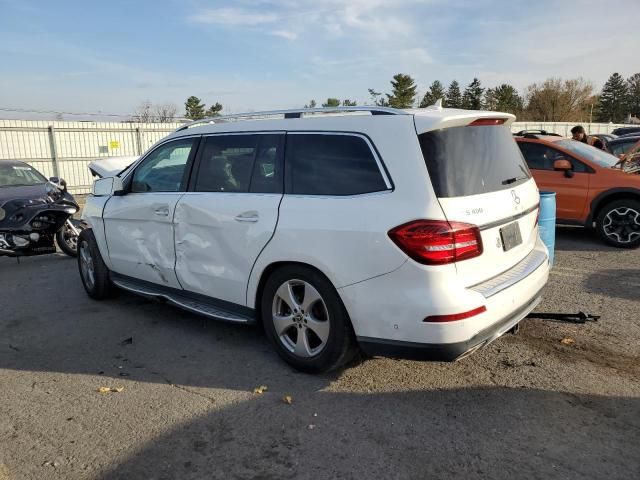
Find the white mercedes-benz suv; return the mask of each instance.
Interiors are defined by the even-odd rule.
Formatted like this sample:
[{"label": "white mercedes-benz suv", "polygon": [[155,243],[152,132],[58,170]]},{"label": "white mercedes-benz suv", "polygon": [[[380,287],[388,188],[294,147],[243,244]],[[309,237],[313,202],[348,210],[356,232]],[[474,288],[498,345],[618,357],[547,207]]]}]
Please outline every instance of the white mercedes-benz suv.
[{"label": "white mercedes-benz suv", "polygon": [[326,371],[346,364],[359,349],[368,354],[450,361],[461,358],[514,328],[537,304],[549,274],[548,253],[538,234],[539,191],[508,128],[515,117],[502,113],[434,108],[402,111],[383,107],[357,107],[252,113],[193,122],[170,134],[119,175],[98,180],[82,214],[89,227],[79,239],[79,272],[86,291],[93,299],[105,299],[114,287],[165,301],[209,317],[239,323],[260,323],[280,356],[296,368],[308,372]]}]

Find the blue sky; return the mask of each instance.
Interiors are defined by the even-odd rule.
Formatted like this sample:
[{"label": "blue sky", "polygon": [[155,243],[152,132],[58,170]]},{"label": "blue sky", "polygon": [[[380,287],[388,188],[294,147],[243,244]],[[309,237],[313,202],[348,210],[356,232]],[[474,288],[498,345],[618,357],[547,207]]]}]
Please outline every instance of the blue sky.
[{"label": "blue sky", "polygon": [[[221,102],[227,112],[296,107],[331,96],[368,101],[368,87],[387,92],[392,75],[401,71],[416,78],[421,95],[435,78],[447,84],[455,78],[464,86],[477,75],[486,87],[508,81],[520,89],[550,76],[573,77],[581,76],[593,82],[597,90],[614,70],[626,76],[639,71],[637,26],[640,15],[639,0],[580,1],[416,0],[282,0],[238,1],[174,0],[44,1],[27,0],[0,0],[0,108],[81,112],[131,113],[144,99],[156,103],[175,103],[182,112],[185,98],[196,94],[207,104]],[[45,116],[0,111],[0,118],[40,118]]]}]

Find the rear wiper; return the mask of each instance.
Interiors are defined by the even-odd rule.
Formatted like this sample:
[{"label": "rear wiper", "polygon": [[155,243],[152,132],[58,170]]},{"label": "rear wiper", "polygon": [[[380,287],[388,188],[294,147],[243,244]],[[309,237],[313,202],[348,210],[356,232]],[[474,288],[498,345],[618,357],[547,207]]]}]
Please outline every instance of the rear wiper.
[{"label": "rear wiper", "polygon": [[508,185],[516,182],[520,180],[528,179],[530,177],[526,176],[521,176],[517,177],[514,177],[506,179],[501,182],[503,186],[504,185]]}]

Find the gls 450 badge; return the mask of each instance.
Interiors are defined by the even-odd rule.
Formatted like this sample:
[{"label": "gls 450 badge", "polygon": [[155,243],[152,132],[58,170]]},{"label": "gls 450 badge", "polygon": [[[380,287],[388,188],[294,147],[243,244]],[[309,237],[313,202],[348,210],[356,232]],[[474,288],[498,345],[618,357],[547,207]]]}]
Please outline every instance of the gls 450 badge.
[{"label": "gls 450 badge", "polygon": [[475,208],[471,209],[467,209],[466,211],[466,215],[476,215],[484,213],[484,212],[483,208]]}]

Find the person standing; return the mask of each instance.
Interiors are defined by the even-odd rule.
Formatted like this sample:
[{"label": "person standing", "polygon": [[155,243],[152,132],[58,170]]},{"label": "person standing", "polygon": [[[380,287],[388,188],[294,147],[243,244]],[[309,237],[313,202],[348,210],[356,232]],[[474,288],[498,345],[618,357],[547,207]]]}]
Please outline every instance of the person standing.
[{"label": "person standing", "polygon": [[587,135],[583,127],[578,125],[571,129],[572,139],[578,141],[585,143],[601,150],[604,150],[604,144],[601,140],[596,137],[590,136]]}]

